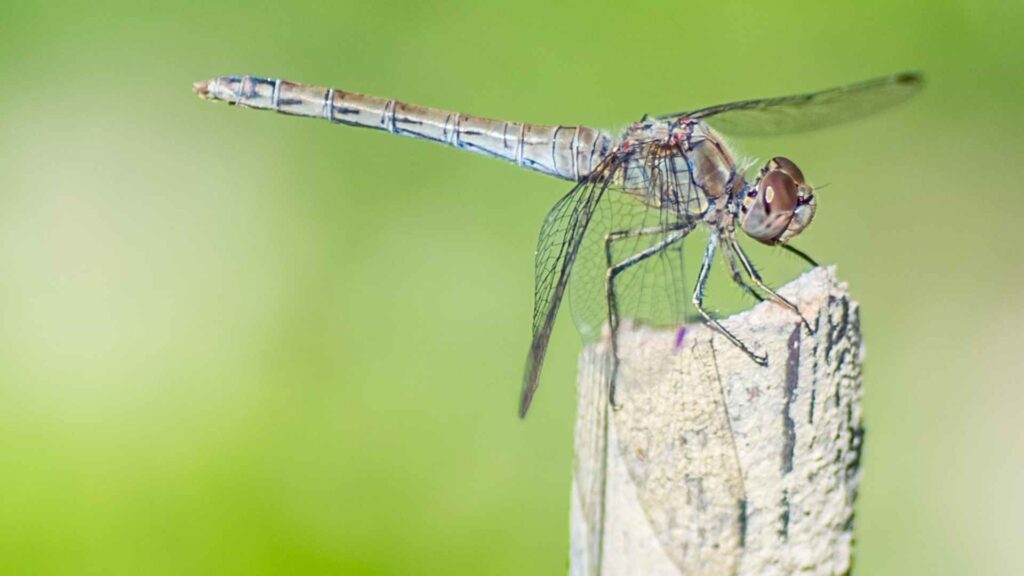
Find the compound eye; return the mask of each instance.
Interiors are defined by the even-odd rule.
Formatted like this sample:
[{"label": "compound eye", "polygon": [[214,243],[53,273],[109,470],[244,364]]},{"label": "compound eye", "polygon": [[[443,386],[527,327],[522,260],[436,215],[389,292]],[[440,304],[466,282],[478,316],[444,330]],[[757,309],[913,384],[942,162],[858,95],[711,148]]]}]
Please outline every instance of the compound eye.
[{"label": "compound eye", "polygon": [[799,168],[790,159],[779,156],[771,159],[766,166],[767,171],[781,171],[787,174],[799,185],[805,182],[804,176]]},{"label": "compound eye", "polygon": [[767,244],[775,244],[788,227],[798,206],[798,185],[789,174],[780,170],[772,170],[762,177],[757,184],[755,197],[741,214],[741,227],[750,237]]},{"label": "compound eye", "polygon": [[763,202],[766,215],[781,212],[792,212],[796,208],[798,200],[798,185],[790,175],[783,171],[776,170],[768,173],[760,182],[758,186],[759,196],[758,200]]}]

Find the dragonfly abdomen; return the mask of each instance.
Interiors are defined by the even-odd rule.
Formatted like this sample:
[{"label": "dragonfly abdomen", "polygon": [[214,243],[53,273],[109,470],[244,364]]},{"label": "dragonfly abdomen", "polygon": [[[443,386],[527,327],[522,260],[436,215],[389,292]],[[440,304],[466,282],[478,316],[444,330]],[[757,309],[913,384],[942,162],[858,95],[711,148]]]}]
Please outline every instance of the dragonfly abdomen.
[{"label": "dragonfly abdomen", "polygon": [[392,133],[436,142],[513,162],[522,167],[568,180],[577,181],[588,175],[611,148],[611,139],[601,131],[581,126],[552,126],[502,121],[409,104],[397,100],[365,95],[331,88],[311,86],[278,79],[270,79],[248,76],[225,76],[195,84],[200,95],[245,107],[270,110],[285,114],[326,119],[332,122],[386,131]]}]

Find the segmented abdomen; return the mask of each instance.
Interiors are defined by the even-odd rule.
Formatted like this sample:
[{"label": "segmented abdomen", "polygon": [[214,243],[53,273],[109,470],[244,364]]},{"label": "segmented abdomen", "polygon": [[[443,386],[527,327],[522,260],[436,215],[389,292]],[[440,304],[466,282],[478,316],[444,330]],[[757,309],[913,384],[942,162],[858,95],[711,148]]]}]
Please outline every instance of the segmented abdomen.
[{"label": "segmented abdomen", "polygon": [[286,114],[322,118],[338,123],[383,130],[391,133],[429,140],[511,161],[522,167],[576,182],[589,174],[611,148],[611,139],[599,130],[580,126],[547,126],[496,120],[408,104],[396,100],[364,95],[331,88],[317,87],[276,79],[269,79],[247,76],[226,76],[196,84],[196,88],[203,96],[247,107],[270,110]]}]

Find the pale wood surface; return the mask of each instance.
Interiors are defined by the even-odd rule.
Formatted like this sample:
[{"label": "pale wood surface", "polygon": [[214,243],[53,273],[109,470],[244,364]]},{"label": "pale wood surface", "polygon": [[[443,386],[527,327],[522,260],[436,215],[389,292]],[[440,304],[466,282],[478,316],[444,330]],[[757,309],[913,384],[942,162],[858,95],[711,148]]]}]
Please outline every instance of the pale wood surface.
[{"label": "pale wood surface", "polygon": [[585,348],[580,359],[575,467],[572,498],[570,575],[729,575],[846,574],[851,566],[853,505],[860,475],[861,423],[861,341],[858,309],[832,268],[818,268],[805,274],[779,291],[798,305],[817,331],[811,336],[792,313],[769,302],[725,320],[725,324],[756,351],[769,353],[769,366],[759,367],[722,337],[703,326],[688,327],[680,344],[677,332],[622,325],[619,337],[618,409],[607,408],[607,341]]}]

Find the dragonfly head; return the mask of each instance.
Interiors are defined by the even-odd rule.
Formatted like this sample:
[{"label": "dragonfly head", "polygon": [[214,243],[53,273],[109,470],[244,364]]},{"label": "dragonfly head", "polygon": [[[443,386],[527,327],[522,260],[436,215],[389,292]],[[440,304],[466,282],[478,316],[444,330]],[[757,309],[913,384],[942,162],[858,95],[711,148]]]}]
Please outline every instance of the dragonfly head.
[{"label": "dragonfly head", "polygon": [[739,218],[741,227],[746,234],[763,243],[771,245],[784,243],[801,232],[811,221],[815,213],[816,205],[812,187],[805,182],[802,172],[792,161],[783,157],[774,157],[762,169],[753,185],[744,197]]}]

